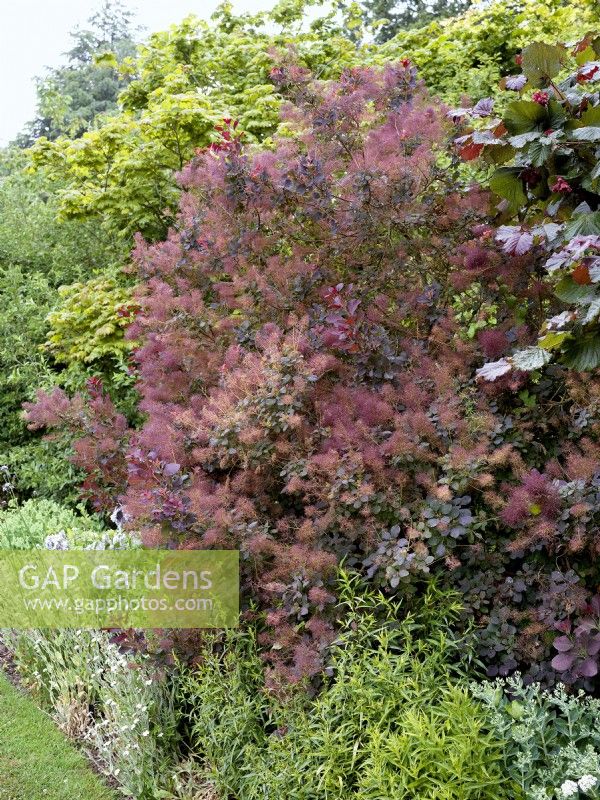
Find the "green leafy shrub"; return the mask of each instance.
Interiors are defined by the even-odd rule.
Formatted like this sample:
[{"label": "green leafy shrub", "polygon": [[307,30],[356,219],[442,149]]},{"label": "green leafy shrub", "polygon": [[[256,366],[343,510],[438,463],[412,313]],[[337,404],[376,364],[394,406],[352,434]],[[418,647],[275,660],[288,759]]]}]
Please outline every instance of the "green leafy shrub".
[{"label": "green leafy shrub", "polygon": [[458,17],[433,22],[425,27],[414,30],[402,31],[383,45],[373,57],[378,63],[408,56],[415,63],[431,92],[454,104],[465,95],[472,99],[496,93],[500,78],[513,68],[515,55],[533,38],[547,38],[551,41],[574,40],[587,30],[596,28],[600,20],[600,8],[596,0],[496,0],[496,2],[477,4]]},{"label": "green leafy shrub", "polygon": [[26,549],[43,547],[46,538],[62,530],[70,532],[76,542],[80,536],[98,536],[104,528],[97,518],[89,515],[81,508],[76,512],[47,499],[31,499],[18,506],[11,505],[6,509],[0,511],[0,549]]},{"label": "green leafy shrub", "polygon": [[[121,262],[126,254],[117,238],[107,233],[92,221],[57,221],[57,191],[62,185],[55,180],[48,181],[44,174],[28,169],[30,162],[26,153],[15,148],[0,150],[0,266],[20,268],[25,274],[41,273],[52,287],[84,279],[113,264]],[[38,294],[38,301],[44,300],[44,294]]]},{"label": "green leafy shrub", "polygon": [[331,653],[330,678],[314,701],[295,694],[282,701],[264,695],[261,664],[251,630],[212,637],[197,670],[184,680],[194,750],[204,759],[212,781],[222,795],[248,800],[289,797],[295,800],[407,798],[458,800],[513,797],[501,772],[501,742],[487,732],[484,714],[462,683],[461,651],[465,645],[450,632],[460,608],[453,596],[444,596],[431,586],[418,609],[409,613],[376,593],[357,593],[357,581],[343,576],[342,603],[345,607],[347,626]]},{"label": "green leafy shrub", "polygon": [[[61,374],[42,350],[48,331],[47,316],[59,302],[57,286],[88,278],[94,271],[103,270],[122,259],[121,252],[112,239],[90,222],[56,222],[56,184],[49,185],[40,175],[24,174],[25,159],[19,151],[9,150],[0,153],[0,397],[0,463],[9,465],[18,495],[25,497],[33,495],[52,497],[62,502],[75,501],[75,487],[81,476],[68,461],[68,445],[63,442],[42,442],[38,435],[28,431],[22,416],[22,403],[33,398],[39,386],[50,387],[61,381]],[[88,367],[87,376],[82,369],[77,384],[82,386],[91,371]]]},{"label": "green leafy shrub", "polygon": [[55,379],[55,383],[71,390],[79,390],[85,387],[90,380],[102,383],[119,408],[132,420],[137,419],[137,406],[138,396],[135,390],[136,375],[130,363],[130,355],[137,342],[125,338],[125,332],[138,311],[138,305],[133,298],[131,289],[106,273],[83,283],[79,282],[58,288],[59,300],[47,318],[49,328],[44,348],[51,356],[55,365],[63,368]]},{"label": "green leafy shrub", "polygon": [[505,771],[522,790],[526,800],[562,800],[567,797],[597,797],[600,786],[600,701],[583,693],[569,694],[561,687],[546,691],[541,690],[538,684],[523,686],[517,674],[509,679],[471,685],[471,694],[487,707],[492,730],[498,738],[504,741],[503,756]]},{"label": "green leafy shrub", "polygon": [[105,229],[129,242],[137,230],[154,239],[165,234],[180,194],[173,176],[192,158],[197,148],[208,146],[215,138],[215,128],[225,116],[237,118],[249,141],[259,141],[268,137],[278,127],[281,96],[269,77],[273,64],[269,49],[294,47],[300,60],[326,77],[336,75],[344,66],[359,63],[356,46],[330,14],[302,30],[300,24],[307,2],[284,2],[268,13],[235,16],[229,4],[223,4],[209,23],[192,16],[167,31],[153,34],[139,50],[134,64],[126,66],[135,78],[119,98],[121,112],[105,117],[101,124],[78,139],[60,138],[53,142],[41,137],[31,151],[33,166],[59,182],[60,219],[101,220]]},{"label": "green leafy shrub", "polygon": [[45,345],[56,361],[64,364],[97,362],[107,359],[121,360],[134,348],[134,343],[124,339],[124,332],[137,308],[128,289],[118,285],[115,279],[100,276],[83,283],[79,282],[58,288],[61,304],[48,315],[49,330]]},{"label": "green leafy shrub", "polygon": [[77,498],[75,489],[81,473],[69,462],[69,445],[63,441],[42,441],[40,436],[28,430],[22,415],[22,403],[34,397],[39,386],[52,387],[59,378],[41,349],[45,339],[47,327],[46,318],[58,296],[44,275],[39,272],[28,272],[25,267],[10,266],[4,269],[0,266],[0,395],[2,399],[0,406],[0,463],[9,466],[15,491],[20,497],[35,494],[53,497],[63,503]]},{"label": "green leafy shrub", "polygon": [[[496,238],[506,254],[521,256],[529,252],[534,260],[533,267],[556,299],[552,302],[540,292],[540,305],[546,315],[536,346],[531,346],[488,364],[479,371],[479,376],[492,381],[513,369],[525,371],[538,370],[553,359],[579,372],[600,366],[600,141],[600,93],[597,86],[600,37],[589,34],[577,43],[570,54],[563,45],[552,46],[540,41],[529,45],[522,52],[522,75],[511,76],[503,81],[507,91],[527,92],[528,99],[521,98],[509,103],[502,120],[492,118],[484,130],[471,128],[457,140],[466,159],[479,155],[495,167],[488,184],[500,200]],[[483,100],[471,110],[463,109],[452,113],[490,117],[494,104]],[[566,65],[575,70],[563,80],[556,81]]]}]

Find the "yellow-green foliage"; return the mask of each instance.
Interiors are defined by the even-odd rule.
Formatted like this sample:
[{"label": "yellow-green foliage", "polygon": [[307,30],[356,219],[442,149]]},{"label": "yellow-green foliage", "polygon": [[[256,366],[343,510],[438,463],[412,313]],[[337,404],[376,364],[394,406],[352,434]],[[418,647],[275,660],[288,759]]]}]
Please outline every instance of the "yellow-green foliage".
[{"label": "yellow-green foliage", "polygon": [[331,653],[331,678],[313,701],[301,694],[281,703],[267,698],[262,681],[262,669],[251,630],[231,632],[211,650],[209,638],[199,668],[184,681],[194,749],[209,771],[209,777],[222,795],[251,800],[429,800],[504,800],[517,797],[502,773],[502,743],[489,733],[486,713],[470,695],[461,676],[460,658],[469,650],[450,633],[460,607],[454,598],[431,588],[420,601],[415,614],[408,614],[376,593],[358,593],[358,582],[343,575],[341,596],[348,618],[347,630]]},{"label": "yellow-green foliage", "polygon": [[135,306],[131,298],[130,290],[118,285],[113,278],[96,278],[84,283],[77,283],[59,288],[62,304],[48,315],[49,331],[46,346],[57,362],[71,365],[77,363],[90,364],[108,358],[121,359],[134,347],[134,343],[124,338],[124,331],[130,323]]},{"label": "yellow-green foliage", "polygon": [[461,17],[432,23],[425,28],[403,32],[382,46],[370,43],[362,30],[356,4],[349,4],[341,16],[332,13],[316,18],[310,25],[302,24],[310,3],[303,0],[283,0],[270,12],[234,17],[229,4],[223,4],[210,23],[191,16],[167,31],[153,34],[134,59],[125,59],[120,68],[134,78],[120,97],[121,112],[106,117],[79,139],[39,140],[31,151],[33,168],[44,169],[57,186],[62,219],[98,218],[108,230],[127,238],[140,229],[149,238],[164,236],[179,194],[173,175],[192,157],[197,148],[206,146],[216,136],[214,128],[224,117],[237,118],[248,142],[266,140],[278,127],[281,98],[270,78],[273,51],[293,50],[293,59],[323,79],[338,77],[343,68],[366,63],[385,63],[409,56],[417,65],[432,94],[454,103],[465,93],[477,98],[494,92],[501,75],[511,70],[515,53],[532,38],[569,39],[600,22],[600,4],[595,0],[502,0],[477,6]]},{"label": "yellow-green foliage", "polygon": [[533,40],[544,40],[551,43],[578,39],[589,29],[597,29],[600,21],[600,2],[596,0],[497,0],[491,3],[480,0],[461,16],[434,22],[423,28],[401,32],[382,46],[373,57],[379,63],[406,56],[411,58],[417,66],[429,89],[451,103],[457,103],[464,94],[475,100],[495,92],[500,78],[511,71],[518,72],[513,56]]},{"label": "yellow-green foliage", "polygon": [[163,235],[179,196],[173,176],[194,154],[195,150],[217,139],[214,128],[226,117],[238,119],[248,141],[260,141],[277,129],[281,99],[268,75],[274,64],[268,51],[294,45],[298,60],[324,77],[336,75],[344,65],[356,63],[358,55],[355,44],[341,34],[336,23],[327,16],[304,32],[299,32],[305,3],[287,0],[268,13],[235,17],[226,3],[210,23],[191,16],[164,32],[153,34],[145,45],[141,46],[136,60],[126,60],[123,67],[135,78],[120,98],[122,112],[105,118],[96,128],[77,139],[39,140],[31,151],[33,168],[44,168],[52,179],[66,185],[59,191],[61,216],[65,219],[99,218],[109,230],[128,236],[139,230],[151,238]]}]

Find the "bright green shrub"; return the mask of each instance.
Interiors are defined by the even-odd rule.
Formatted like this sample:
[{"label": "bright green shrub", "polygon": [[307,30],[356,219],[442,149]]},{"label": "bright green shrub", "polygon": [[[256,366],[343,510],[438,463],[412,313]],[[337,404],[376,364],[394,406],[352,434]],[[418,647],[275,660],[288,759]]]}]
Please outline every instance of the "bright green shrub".
[{"label": "bright green shrub", "polygon": [[193,747],[206,764],[211,778],[222,795],[244,800],[291,798],[298,800],[394,799],[459,800],[514,797],[501,771],[501,742],[487,732],[485,715],[461,682],[460,650],[465,646],[450,633],[459,608],[453,598],[429,590],[418,610],[399,619],[400,607],[374,594],[355,596],[356,584],[353,580],[346,582],[341,598],[347,612],[347,629],[331,653],[330,679],[313,702],[296,695],[283,702],[269,699],[262,688],[261,663],[256,654],[252,631],[226,634],[218,647],[204,653],[200,667],[185,680]]},{"label": "bright green shrub", "polygon": [[43,169],[53,179],[58,180],[61,219],[99,219],[107,230],[128,239],[140,229],[149,238],[164,236],[179,196],[174,176],[192,157],[196,149],[216,140],[215,127],[225,117],[237,118],[249,141],[263,140],[278,127],[281,98],[269,77],[273,62],[268,50],[294,45],[297,59],[326,78],[335,75],[346,65],[357,64],[360,56],[354,44],[328,16],[299,32],[306,2],[282,2],[271,12],[235,17],[229,5],[223,4],[210,23],[191,16],[165,32],[153,34],[139,49],[135,64],[127,67],[136,77],[120,98],[122,112],[106,117],[101,124],[78,139],[59,138],[55,143],[41,137],[31,151],[34,167]]},{"label": "bright green shrub", "polygon": [[546,691],[541,690],[538,684],[524,686],[517,675],[505,680],[471,685],[471,692],[487,709],[492,730],[498,738],[504,740],[503,759],[505,771],[522,790],[526,800],[562,800],[566,797],[598,797],[597,793],[585,791],[585,786],[600,788],[600,701],[583,693],[569,694],[561,687]]},{"label": "bright green shrub", "polygon": [[455,105],[464,94],[474,99],[496,93],[501,77],[514,70],[514,56],[533,39],[552,41],[577,39],[589,29],[596,29],[600,20],[600,5],[594,0],[498,0],[490,3],[480,2],[459,17],[434,22],[423,28],[401,32],[382,46],[373,57],[377,63],[408,56],[413,60],[430,91]]},{"label": "bright green shrub", "polygon": [[112,278],[101,277],[92,279],[83,284],[79,282],[59,288],[60,305],[48,315],[49,330],[46,341],[46,347],[56,361],[65,364],[98,362],[107,359],[122,360],[134,348],[134,342],[124,340],[124,332],[129,324],[136,307],[132,300],[130,290],[121,286]]},{"label": "bright green shrub", "polygon": [[[124,254],[122,246],[116,238],[102,230],[92,221],[57,221],[57,190],[61,187],[54,178],[50,183],[41,172],[27,172],[28,158],[25,152],[13,148],[0,151],[0,264],[3,268],[16,267],[28,274],[41,273],[52,287],[85,279],[95,272],[122,261]],[[37,299],[43,305],[44,293],[39,293]]]},{"label": "bright green shrub", "polygon": [[58,182],[57,196],[61,220],[99,220],[104,228],[126,244],[138,229],[148,238],[161,238],[172,221],[179,194],[173,175],[188,162],[196,150],[215,140],[214,128],[224,117],[237,119],[248,141],[265,141],[278,129],[281,94],[271,79],[272,51],[293,49],[293,59],[322,79],[337,78],[344,68],[369,63],[381,64],[408,57],[415,62],[431,93],[455,104],[464,93],[476,97],[495,92],[500,78],[511,66],[515,55],[533,36],[568,39],[600,23],[600,8],[594,0],[503,0],[479,5],[458,17],[432,23],[424,28],[402,32],[381,46],[366,42],[359,9],[354,3],[342,10],[342,17],[333,13],[322,16],[303,27],[300,23],[310,3],[292,0],[278,3],[272,11],[254,15],[235,16],[229,5],[223,4],[210,23],[191,16],[169,30],[153,34],[124,68],[133,78],[120,97],[121,112],[105,117],[96,127],[75,140],[63,137],[53,142],[40,138],[31,151],[33,167]]},{"label": "bright green shrub", "polygon": [[31,499],[19,506],[10,505],[7,509],[0,511],[0,549],[26,549],[42,547],[47,536],[54,534],[61,530],[67,531],[76,539],[87,531],[86,536],[97,536],[104,530],[98,519],[89,515],[81,508],[76,512],[62,506],[52,500],[42,499]]}]

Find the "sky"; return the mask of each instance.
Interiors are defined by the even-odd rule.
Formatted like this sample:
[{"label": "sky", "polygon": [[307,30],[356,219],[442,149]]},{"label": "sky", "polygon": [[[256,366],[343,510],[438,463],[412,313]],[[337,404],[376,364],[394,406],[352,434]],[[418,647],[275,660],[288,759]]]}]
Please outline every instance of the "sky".
[{"label": "sky", "polygon": [[[35,114],[35,90],[34,77],[44,75],[45,67],[60,65],[63,54],[71,45],[70,32],[77,26],[85,27],[86,20],[100,5],[99,0],[0,0],[0,146],[8,143]],[[208,19],[218,4],[218,0],[132,0],[126,4],[137,13],[136,23],[144,27],[146,33],[165,29],[192,13]],[[254,11],[271,7],[275,0],[234,0],[235,11]]]}]

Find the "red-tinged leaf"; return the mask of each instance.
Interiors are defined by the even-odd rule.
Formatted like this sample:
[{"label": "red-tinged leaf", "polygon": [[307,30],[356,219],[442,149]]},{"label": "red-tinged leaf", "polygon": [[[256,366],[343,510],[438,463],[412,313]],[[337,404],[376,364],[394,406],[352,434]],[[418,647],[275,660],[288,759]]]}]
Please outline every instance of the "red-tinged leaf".
[{"label": "red-tinged leaf", "polygon": [[592,283],[588,267],[584,264],[579,264],[572,273],[572,277],[575,283],[579,285],[588,285]]},{"label": "red-tinged leaf", "polygon": [[596,64],[591,64],[591,65],[583,67],[578,71],[577,76],[577,83],[584,83],[593,80],[596,75],[600,70],[600,67]]},{"label": "red-tinged leaf", "polygon": [[465,145],[459,149],[459,154],[461,158],[465,161],[469,161],[477,159],[481,154],[484,148],[484,144],[476,144],[471,141],[471,142]]},{"label": "red-tinged leaf", "polygon": [[572,51],[572,54],[575,55],[587,49],[590,45],[593,40],[594,36],[592,34],[588,33],[581,39],[576,43]]}]

